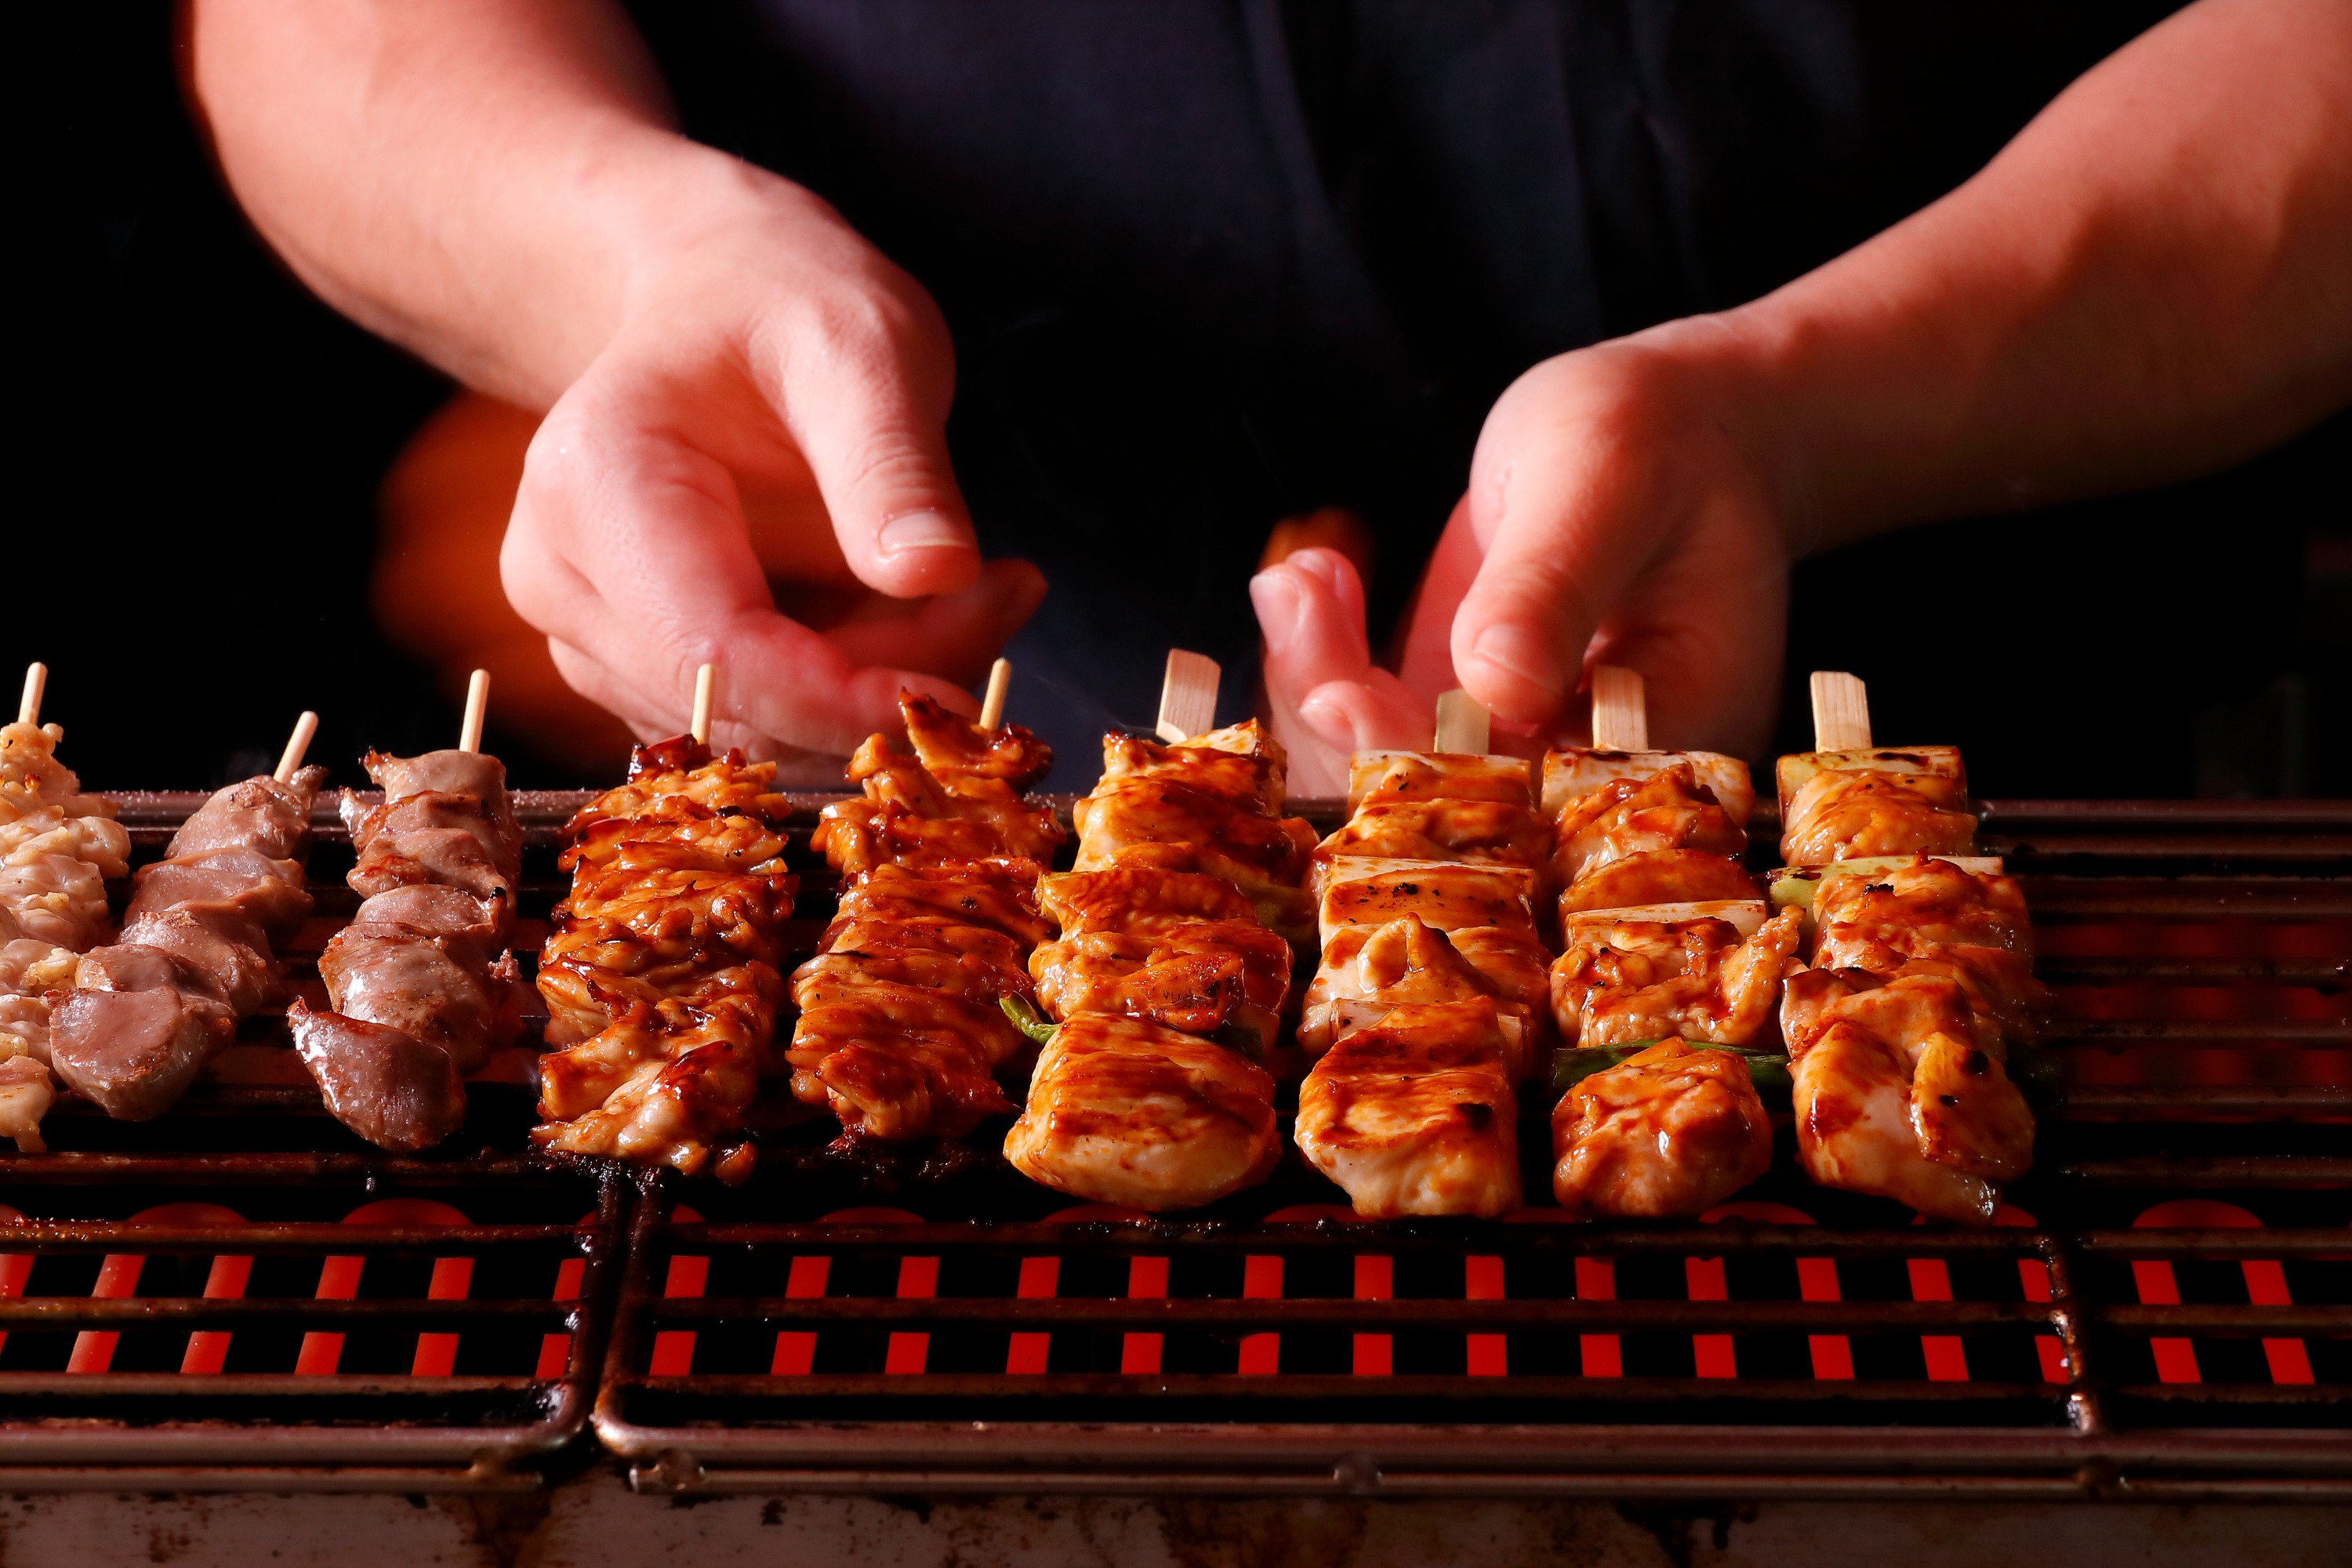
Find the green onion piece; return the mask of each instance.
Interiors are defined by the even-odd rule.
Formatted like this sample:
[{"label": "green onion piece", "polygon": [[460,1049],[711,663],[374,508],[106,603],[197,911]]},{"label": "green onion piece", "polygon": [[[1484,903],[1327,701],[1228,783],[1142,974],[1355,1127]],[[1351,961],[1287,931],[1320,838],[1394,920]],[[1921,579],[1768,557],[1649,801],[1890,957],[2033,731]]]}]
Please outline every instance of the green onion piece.
[{"label": "green onion piece", "polygon": [[1041,1047],[1050,1043],[1058,1026],[1042,1014],[1027,998],[1013,994],[1000,996],[1000,1008],[1013,1025],[1026,1037]]},{"label": "green onion piece", "polygon": [[[1553,1062],[1552,1083],[1554,1093],[1565,1093],[1586,1077],[1614,1067],[1660,1041],[1642,1040],[1612,1047],[1584,1047],[1559,1051]],[[1749,1047],[1724,1045],[1700,1040],[1685,1040],[1692,1049],[1719,1050],[1739,1057],[1748,1068],[1751,1080],[1759,1091],[1789,1089],[1793,1085],[1787,1056]]]},{"label": "green onion piece", "polygon": [[1258,1031],[1235,1020],[1229,1020],[1210,1032],[1208,1038],[1244,1056],[1251,1061],[1262,1063],[1267,1043]]}]

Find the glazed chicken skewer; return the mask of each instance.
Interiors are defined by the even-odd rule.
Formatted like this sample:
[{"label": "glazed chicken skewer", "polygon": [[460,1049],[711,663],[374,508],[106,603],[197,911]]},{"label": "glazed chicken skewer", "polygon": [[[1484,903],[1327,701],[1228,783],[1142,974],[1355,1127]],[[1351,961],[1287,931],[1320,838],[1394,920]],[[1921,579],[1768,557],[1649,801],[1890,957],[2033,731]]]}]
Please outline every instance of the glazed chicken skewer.
[{"label": "glazed chicken skewer", "polygon": [[1977,1224],[1993,1218],[2002,1186],[2031,1166],[2034,1121],[2006,1065],[2011,1048],[2030,1045],[2051,997],[2031,973],[2031,931],[2022,895],[1997,861],[1975,856],[1975,826],[1958,750],[1948,747],[1874,748],[1864,685],[1842,671],[1813,674],[1817,751],[1780,759],[1777,773],[1784,819],[1782,849],[1792,868],[1774,881],[1790,916],[1811,909],[1814,969],[1789,984],[1781,1021],[1791,1052],[1800,1163],[1822,1184],[1896,1198],[1925,1214]]},{"label": "glazed chicken skewer", "polygon": [[[902,691],[899,701],[914,755],[903,756],[878,732],[862,745],[847,770],[863,796],[826,806],[812,843],[845,879],[836,914],[815,956],[793,974],[793,997],[800,1011],[789,1055],[797,1098],[834,1111],[847,1136],[898,1141],[961,1137],[987,1118],[1014,1110],[994,1076],[1027,1051],[1030,1043],[999,1004],[1034,994],[1025,959],[1049,929],[1037,911],[1036,882],[1065,835],[1051,808],[1022,795],[1051,765],[1051,751],[1020,726],[977,726],[929,699]],[[991,704],[1001,717],[1006,664],[991,679]]]},{"label": "glazed chicken skewer", "polygon": [[298,931],[313,906],[304,882],[312,805],[327,770],[300,766],[317,716],[305,712],[275,774],[256,776],[216,792],[176,832],[163,860],[139,869],[119,942],[83,954],[75,971],[75,990],[53,992],[52,1065],[68,1086],[119,1120],[148,1120],[176,1103],[206,1062],[231,1040],[241,1019],[277,1001],[282,987],[272,949]]},{"label": "glazed chicken skewer", "polygon": [[81,955],[110,934],[105,879],[127,874],[130,840],[107,800],[82,791],[77,775],[55,759],[62,727],[38,723],[47,670],[37,661],[28,667],[16,721],[0,728],[0,1136],[13,1138],[21,1152],[43,1152],[39,1123],[56,1099],[51,1074],[54,1023],[52,995],[71,984]]},{"label": "glazed chicken skewer", "polygon": [[1538,1067],[1549,1034],[1536,908],[1551,836],[1535,804],[1530,766],[1520,759],[1486,755],[1486,713],[1457,691],[1440,700],[1438,750],[1428,752],[1366,752],[1350,759],[1350,820],[1316,848],[1323,959],[1307,994],[1298,1042],[1317,1058],[1301,1089],[1295,1139],[1305,1156],[1348,1192],[1358,1213],[1369,1215],[1503,1214],[1519,1205],[1517,1083]]},{"label": "glazed chicken skewer", "polygon": [[1315,837],[1304,822],[1282,817],[1286,759],[1255,721],[1213,731],[1217,666],[1180,649],[1171,655],[1157,742],[1117,733],[1105,736],[1103,778],[1074,811],[1080,839],[1073,873],[1045,879],[1040,900],[1061,930],[1031,957],[1038,1001],[1055,1022],[1024,1019],[1043,1046],[1022,1114],[1005,1140],[1007,1159],[1039,1184],[1082,1198],[1156,1211],[1199,1206],[1264,1179],[1279,1158],[1273,1079],[1261,1064],[1286,995],[1294,948],[1283,927],[1303,928],[1303,877]]},{"label": "glazed chicken skewer", "polygon": [[1633,671],[1601,666],[1593,672],[1593,747],[1556,749],[1545,758],[1545,803],[1556,813],[1562,952],[1550,970],[1552,1013],[1565,1047],[1555,1069],[1554,1194],[1580,1216],[1659,1217],[1697,1215],[1766,1173],[1770,1162],[1770,1125],[1755,1082],[1758,1071],[1777,1073],[1776,1006],[1785,976],[1800,968],[1801,915],[1770,917],[1740,858],[1753,796],[1744,764],[1717,753],[1650,752],[1642,679]]},{"label": "glazed chicken skewer", "polygon": [[467,1105],[463,1078],[520,1032],[519,971],[507,945],[514,917],[521,839],[499,760],[478,752],[488,677],[478,669],[471,682],[460,747],[403,759],[370,752],[363,765],[384,796],[372,807],[346,789],[340,808],[358,858],[346,882],[364,899],[353,921],[331,940],[318,963],[331,1010],[314,1011],[298,998],[287,1014],[295,1046],[331,1114],[361,1137],[387,1149],[415,1152],[441,1142],[462,1123]]},{"label": "glazed chicken skewer", "polygon": [[717,671],[701,666],[688,734],[634,749],[627,782],[582,808],[566,826],[570,844],[558,862],[574,879],[541,952],[537,986],[551,1013],[539,1068],[541,1117],[533,1140],[549,1151],[612,1156],[738,1181],[749,1177],[755,1152],[743,1129],[762,1081],[783,1067],[773,1043],[782,995],[783,925],[793,907],[798,881],[782,862],[788,802],[772,789],[774,763],[747,763],[738,751],[715,758],[709,748]]}]

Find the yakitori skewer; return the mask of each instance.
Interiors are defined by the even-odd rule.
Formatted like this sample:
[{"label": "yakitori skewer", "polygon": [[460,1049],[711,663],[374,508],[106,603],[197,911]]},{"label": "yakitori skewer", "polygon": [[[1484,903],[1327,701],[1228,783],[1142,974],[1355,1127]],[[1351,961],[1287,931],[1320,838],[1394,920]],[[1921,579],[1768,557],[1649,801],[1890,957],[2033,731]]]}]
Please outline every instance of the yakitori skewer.
[{"label": "yakitori skewer", "polygon": [[902,691],[898,701],[915,755],[901,756],[879,732],[862,745],[847,769],[864,797],[826,806],[813,842],[845,879],[838,911],[818,954],[793,975],[793,995],[801,1011],[789,1052],[797,1098],[833,1110],[846,1133],[888,1140],[963,1136],[985,1119],[1014,1109],[995,1076],[1027,1053],[1029,1042],[1000,1005],[1034,994],[1024,959],[1049,929],[1038,915],[1036,881],[1066,835],[1050,806],[1022,795],[1051,767],[1051,750],[1019,725],[977,726],[929,699]]},{"label": "yakitori skewer", "polygon": [[747,763],[739,751],[713,758],[707,744],[717,670],[701,666],[689,732],[634,750],[627,781],[583,807],[566,826],[570,844],[558,864],[574,878],[541,954],[538,988],[551,1013],[540,1075],[541,1117],[533,1140],[552,1151],[608,1155],[739,1181],[751,1173],[754,1152],[743,1125],[765,1079],[783,1067],[773,1041],[782,994],[782,927],[793,908],[798,879],[782,863],[788,802],[773,790],[773,763]]},{"label": "yakitori skewer", "polygon": [[53,1045],[52,992],[70,986],[82,952],[107,939],[110,930],[104,879],[126,874],[130,843],[109,802],[81,790],[78,777],[55,758],[64,730],[39,722],[48,671],[37,661],[27,668],[16,722],[0,728],[0,1136],[12,1137],[24,1153],[44,1149],[38,1124],[56,1097],[49,1068]]},{"label": "yakitori skewer", "polygon": [[1552,1012],[1565,1047],[1555,1065],[1554,1192],[1562,1205],[1583,1216],[1661,1216],[1697,1215],[1764,1173],[1770,1162],[1770,1126],[1754,1079],[1783,1077],[1774,1011],[1785,975],[1800,967],[1801,916],[1771,919],[1740,858],[1752,797],[1744,765],[1717,753],[1651,752],[1643,683],[1636,671],[1602,665],[1592,674],[1592,747],[1557,749],[1546,758],[1547,800],[1557,799],[1562,950],[1550,973]]},{"label": "yakitori skewer", "polygon": [[1282,817],[1286,758],[1255,721],[1213,730],[1218,667],[1204,656],[1171,652],[1156,741],[1116,733],[1105,737],[1103,777],[1073,812],[1080,840],[1073,873],[1044,879],[1040,901],[1061,926],[1058,940],[1039,945],[1031,962],[1038,999],[1052,1020],[1024,1018],[1043,1044],[1022,1114],[1004,1142],[1008,1160],[1040,1184],[1088,1199],[1158,1211],[1199,1206],[1265,1178],[1279,1156],[1272,1078],[1262,1065],[1288,985],[1292,948],[1279,926],[1304,929],[1303,878],[1315,837],[1305,823]]},{"label": "yakitori skewer", "polygon": [[1974,855],[1974,817],[1957,747],[1874,747],[1864,685],[1848,673],[1813,673],[1816,751],[1781,758],[1776,771],[1784,819],[1782,848],[1792,868],[1773,877],[1774,899],[1813,916],[1813,969],[1790,981],[1780,1014],[1792,1058],[1800,1162],[1818,1183],[1897,1198],[1926,1214],[1981,1224],[1994,1216],[2001,1185],[2025,1172],[2031,1162],[2034,1121],[2008,1068],[2011,1050],[2030,1045],[2050,995],[2031,975],[2031,929],[2021,890],[1995,859]]},{"label": "yakitori skewer", "polygon": [[304,882],[312,803],[327,770],[300,766],[317,720],[307,711],[298,722],[275,773],[247,779],[217,792],[181,826],[162,861],[140,868],[119,942],[84,953],[76,966],[73,991],[53,993],[52,1066],[69,1087],[118,1119],[144,1121],[177,1102],[206,1062],[233,1038],[240,1020],[273,1004],[283,991],[272,948],[296,931],[313,906]]},{"label": "yakitori skewer", "polygon": [[1009,659],[1001,657],[993,660],[986,685],[978,724],[982,731],[993,731],[1002,724],[1013,667]]},{"label": "yakitori skewer", "polygon": [[1316,848],[1323,958],[1308,994],[1297,1039],[1316,1061],[1301,1088],[1295,1137],[1303,1153],[1348,1192],[1358,1212],[1370,1215],[1502,1214],[1519,1204],[1517,1082],[1538,1068],[1549,1035],[1537,905],[1550,843],[1526,760],[1486,754],[1490,730],[1485,710],[1458,690],[1440,699],[1434,751],[1359,753],[1350,763],[1350,820]]},{"label": "yakitori skewer", "polygon": [[488,671],[473,672],[458,748],[403,759],[370,752],[363,765],[384,795],[373,807],[346,789],[340,808],[358,857],[347,881],[364,900],[352,921],[330,942],[319,963],[332,1011],[312,1011],[298,998],[287,1013],[295,1045],[331,1113],[359,1135],[385,1148],[414,1151],[439,1143],[462,1123],[467,1105],[463,1078],[520,1032],[520,996],[515,958],[505,949],[514,916],[521,840],[499,761],[478,751],[488,689]]}]

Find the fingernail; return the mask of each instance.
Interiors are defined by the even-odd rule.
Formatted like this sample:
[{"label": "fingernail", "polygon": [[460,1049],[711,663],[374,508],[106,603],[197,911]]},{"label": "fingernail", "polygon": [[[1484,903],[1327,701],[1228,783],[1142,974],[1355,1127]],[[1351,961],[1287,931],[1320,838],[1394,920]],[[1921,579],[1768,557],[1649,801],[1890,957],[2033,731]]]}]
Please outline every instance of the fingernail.
[{"label": "fingernail", "polygon": [[1295,639],[1303,607],[1300,588],[1283,570],[1270,569],[1253,577],[1249,585],[1254,605],[1257,611],[1262,629],[1270,644],[1285,646]]},{"label": "fingernail", "polygon": [[1555,658],[1545,639],[1521,626],[1503,623],[1488,627],[1476,637],[1472,648],[1473,655],[1549,692],[1559,692],[1563,685]]},{"label": "fingernail", "polygon": [[932,511],[915,511],[891,519],[883,523],[876,535],[878,552],[887,557],[911,551],[950,548],[960,549],[969,547],[965,531],[950,517]]}]

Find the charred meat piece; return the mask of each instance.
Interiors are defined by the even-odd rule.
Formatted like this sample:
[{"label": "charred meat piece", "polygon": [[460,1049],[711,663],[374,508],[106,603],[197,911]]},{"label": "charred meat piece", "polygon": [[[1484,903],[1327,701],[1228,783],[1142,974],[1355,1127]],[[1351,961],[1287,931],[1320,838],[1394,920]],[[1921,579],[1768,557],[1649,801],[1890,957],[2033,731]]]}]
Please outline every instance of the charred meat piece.
[{"label": "charred meat piece", "polygon": [[1159,1212],[1202,1205],[1264,1179],[1280,1158],[1271,1077],[1228,1047],[1139,1018],[1086,1013],[1061,1024],[1041,1052],[1023,1112],[1005,1140],[1005,1154],[1017,1169],[1045,1186],[1087,1199]]},{"label": "charred meat piece", "polygon": [[1567,949],[1550,968],[1552,1013],[1565,1043],[1588,1047],[1676,1037],[1694,1042],[1747,1046],[1769,1027],[1784,978],[1803,967],[1794,957],[1803,931],[1801,910],[1789,910],[1764,923],[1744,941],[1731,922],[1713,918],[1668,922],[1635,920],[1571,926]]},{"label": "charred meat piece", "polygon": [[[1552,849],[1552,826],[1528,805],[1484,800],[1429,799],[1368,804],[1355,811],[1348,823],[1323,840],[1314,852],[1318,868],[1339,857],[1362,857],[1498,863],[1532,868],[1543,867]],[[1318,880],[1330,874],[1318,869]]]},{"label": "charred meat piece", "polygon": [[1757,897],[1757,880],[1736,860],[1706,849],[1675,848],[1638,852],[1601,865],[1562,892],[1559,905],[1563,917],[1575,913],[1669,903],[1751,900]]},{"label": "charred meat piece", "polygon": [[1972,1005],[1999,1020],[2013,1037],[2032,1037],[2037,1020],[2054,1005],[2053,995],[2031,973],[2032,931],[2021,893],[2013,879],[1999,873],[1971,873],[1939,858],[1919,858],[1874,877],[1853,876],[1826,879],[1816,896],[1816,964],[1889,974],[1921,963],[1942,966],[1970,992]]},{"label": "charred meat piece", "polygon": [[467,1100],[458,1065],[447,1050],[397,1026],[333,1013],[312,1013],[299,999],[289,1008],[288,1020],[298,1053],[318,1084],[329,1112],[359,1136],[381,1147],[400,1152],[422,1151],[440,1143],[464,1122]]},{"label": "charred meat piece", "polygon": [[896,752],[884,734],[870,736],[851,760],[847,776],[864,788],[865,798],[826,806],[812,843],[845,877],[859,876],[883,864],[912,868],[1007,857],[1046,860],[1066,837],[1049,806],[1026,803],[1018,792],[1050,765],[1050,750],[1027,731],[1008,725],[990,736],[928,699],[901,691],[899,705],[919,755],[909,759]]},{"label": "charred meat piece", "polygon": [[1964,778],[1931,772],[1825,767],[1811,773],[1784,803],[1783,860],[1790,866],[1820,866],[1842,859],[1904,854],[1969,854],[1973,846],[1978,820],[1969,813]]},{"label": "charred meat piece", "polygon": [[1202,875],[1126,868],[1048,877],[1039,884],[1040,907],[1060,925],[1060,939],[1038,946],[1029,960],[1039,1000],[1056,1020],[1090,1011],[1148,1017],[1192,1034],[1239,1031],[1255,1052],[1272,1045],[1288,985],[1292,957],[1288,942],[1259,922],[1249,901],[1226,880]]},{"label": "charred meat piece", "polygon": [[1513,1054],[1490,999],[1402,1005],[1388,1009],[1379,1022],[1346,1033],[1321,1056],[1301,1087],[1295,1137],[1300,1150],[1314,1165],[1347,1191],[1358,1214],[1370,1216],[1500,1215],[1521,1203]]},{"label": "charred meat piece", "polygon": [[1564,1095],[1553,1112],[1554,1192],[1562,1207],[1578,1218],[1666,1218],[1699,1215],[1765,1173],[1771,1163],[1769,1121],[1743,1060],[1733,1053],[1668,1038],[1580,1081]]},{"label": "charred meat piece", "polygon": [[1684,762],[1642,780],[1617,779],[1562,807],[1557,821],[1555,865],[1560,886],[1570,887],[1612,862],[1638,855],[1671,850],[1697,851],[1736,862],[1747,847],[1745,832]]},{"label": "charred meat piece", "polygon": [[1530,765],[1525,759],[1496,755],[1400,752],[1358,752],[1350,759],[1348,803],[1351,816],[1369,809],[1412,802],[1492,802],[1530,807],[1535,805]]}]

